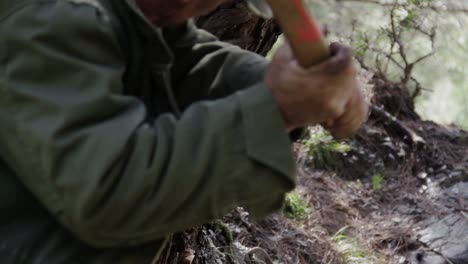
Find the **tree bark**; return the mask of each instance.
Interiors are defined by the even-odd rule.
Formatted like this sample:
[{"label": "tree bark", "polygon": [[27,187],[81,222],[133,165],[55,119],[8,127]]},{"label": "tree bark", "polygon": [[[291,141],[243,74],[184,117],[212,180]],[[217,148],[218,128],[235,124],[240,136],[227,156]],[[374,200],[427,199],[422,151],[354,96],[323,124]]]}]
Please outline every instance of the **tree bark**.
[{"label": "tree bark", "polygon": [[241,0],[229,0],[208,15],[196,18],[195,21],[198,26],[208,31],[217,36],[220,40],[225,41],[262,55],[266,56],[276,42],[281,32],[279,27],[272,19],[266,20],[248,11],[245,1]]}]

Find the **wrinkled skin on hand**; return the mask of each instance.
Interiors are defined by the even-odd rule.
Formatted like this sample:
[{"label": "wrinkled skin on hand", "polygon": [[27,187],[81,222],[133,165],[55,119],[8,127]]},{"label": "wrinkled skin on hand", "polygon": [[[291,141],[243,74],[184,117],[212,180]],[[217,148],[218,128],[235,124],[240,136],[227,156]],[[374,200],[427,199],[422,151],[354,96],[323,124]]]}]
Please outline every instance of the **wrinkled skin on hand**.
[{"label": "wrinkled skin on hand", "polygon": [[353,135],[368,118],[368,106],[361,91],[357,78],[357,72],[353,62],[351,49],[338,43],[333,43],[330,47],[332,56],[326,61],[318,65],[304,69],[296,61],[288,44],[284,45],[278,50],[267,69],[265,77],[265,83],[269,87],[279,106],[288,129],[289,130],[310,125],[322,124],[336,139],[342,139]]}]

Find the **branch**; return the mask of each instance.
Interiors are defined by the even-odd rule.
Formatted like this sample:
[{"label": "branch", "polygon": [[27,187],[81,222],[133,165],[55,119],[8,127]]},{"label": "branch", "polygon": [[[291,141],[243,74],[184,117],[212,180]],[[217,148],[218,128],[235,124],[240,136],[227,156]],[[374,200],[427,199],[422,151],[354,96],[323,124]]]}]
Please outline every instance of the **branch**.
[{"label": "branch", "polygon": [[[421,8],[430,9],[436,12],[440,12],[459,13],[468,13],[468,7],[450,5],[442,7],[434,4],[431,4],[431,5]],[[396,0],[391,2],[378,0],[335,0],[338,2],[357,2],[371,4],[383,6],[404,6],[407,4],[402,4],[397,2]]]},{"label": "branch", "polygon": [[410,64],[414,64],[412,65],[419,63],[428,58],[434,55],[435,53],[435,51],[432,51],[426,55],[423,56],[419,58]]}]

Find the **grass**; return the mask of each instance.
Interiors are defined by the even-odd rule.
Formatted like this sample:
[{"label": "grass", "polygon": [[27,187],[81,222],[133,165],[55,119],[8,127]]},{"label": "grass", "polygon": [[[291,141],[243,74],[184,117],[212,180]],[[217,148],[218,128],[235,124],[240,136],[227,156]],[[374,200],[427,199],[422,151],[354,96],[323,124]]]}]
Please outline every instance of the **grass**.
[{"label": "grass", "polygon": [[336,140],[331,136],[329,132],[320,127],[314,127],[309,129],[309,137],[304,143],[305,148],[307,151],[308,157],[312,159],[317,167],[322,168],[333,171],[336,167],[336,155],[340,153],[344,153],[348,152],[352,150],[352,146],[346,142]]},{"label": "grass", "polygon": [[372,187],[374,192],[376,192],[380,191],[383,185],[384,181],[384,177],[382,172],[378,172],[380,173],[376,173],[372,178]]},{"label": "grass", "polygon": [[348,226],[341,228],[332,238],[332,242],[333,241],[336,247],[338,252],[341,254],[344,259],[344,263],[349,264],[381,264],[382,262],[375,256],[374,256],[369,252],[365,250],[365,246],[361,245],[357,240],[346,234],[346,230],[350,227]]},{"label": "grass", "polygon": [[292,220],[301,221],[305,220],[312,210],[309,206],[308,204],[299,193],[296,193],[292,192],[294,193],[289,193],[286,195],[285,202],[285,206],[282,212],[286,215],[285,216]]}]

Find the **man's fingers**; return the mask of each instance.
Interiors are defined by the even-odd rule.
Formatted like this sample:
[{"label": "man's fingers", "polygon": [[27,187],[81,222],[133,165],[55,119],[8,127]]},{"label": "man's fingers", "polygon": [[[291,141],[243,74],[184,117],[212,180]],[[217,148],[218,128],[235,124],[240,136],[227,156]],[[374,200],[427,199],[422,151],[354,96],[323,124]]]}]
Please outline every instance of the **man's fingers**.
[{"label": "man's fingers", "polygon": [[337,43],[332,43],[330,46],[330,51],[331,57],[324,62],[314,66],[307,68],[306,71],[310,74],[314,73],[318,73],[330,75],[335,75],[339,73],[347,71],[348,69],[352,69],[353,62],[352,57],[352,50],[348,47],[344,45]]},{"label": "man's fingers", "polygon": [[330,46],[330,51],[331,57],[323,63],[305,69],[299,65],[297,61],[294,56],[293,52],[291,48],[287,42],[286,42],[280,46],[273,57],[273,61],[284,63],[288,63],[290,67],[295,68],[297,72],[301,72],[306,75],[315,74],[319,73],[320,74],[335,75],[353,69],[352,50],[347,46],[337,43],[332,43]]},{"label": "man's fingers", "polygon": [[362,124],[366,122],[368,118],[369,108],[368,104],[364,102],[364,99],[361,93],[356,93],[351,100],[347,107],[347,111],[330,126],[325,125],[324,127],[332,133],[332,135],[338,139],[342,139],[351,136],[356,133]]},{"label": "man's fingers", "polygon": [[327,73],[334,74],[344,71],[349,68],[352,64],[352,51],[350,47],[342,45],[338,43],[332,43],[330,46],[331,58],[327,61],[325,63],[325,70]]}]

